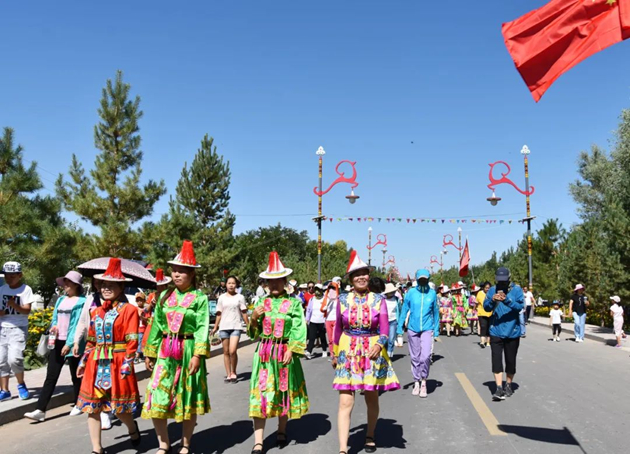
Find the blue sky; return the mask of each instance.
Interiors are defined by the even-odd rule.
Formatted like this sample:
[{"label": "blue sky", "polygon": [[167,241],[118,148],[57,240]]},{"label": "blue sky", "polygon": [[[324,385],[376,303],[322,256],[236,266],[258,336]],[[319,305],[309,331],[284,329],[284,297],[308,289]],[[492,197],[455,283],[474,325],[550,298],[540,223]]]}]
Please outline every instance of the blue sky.
[{"label": "blue sky", "polygon": [[[575,178],[578,153],[596,143],[607,146],[621,110],[630,104],[630,43],[620,43],[592,57],[561,77],[538,104],[534,103],[503,45],[501,23],[517,18],[545,1],[429,2],[340,1],[121,2],[21,2],[0,6],[2,66],[0,73],[0,126],[12,126],[28,160],[37,160],[45,186],[51,190],[57,173],[67,171],[73,152],[91,169],[94,157],[93,132],[102,86],[122,68],[134,94],[140,94],[145,115],[141,123],[145,177],[165,179],[171,195],[185,161],[190,162],[204,134],[209,133],[232,166],[231,209],[237,216],[237,232],[279,222],[317,236],[311,217],[316,213],[317,147],[326,148],[324,187],[335,178],[334,165],[342,159],[357,161],[360,200],[352,206],[346,202],[347,186],[338,186],[324,197],[324,214],[335,216],[425,218],[497,217],[516,218],[524,216],[524,197],[505,185],[496,191],[503,200],[496,208],[487,204],[488,163],[502,159],[512,164],[514,181],[523,186],[521,147],[526,143],[531,150],[531,183],[537,188],[531,203],[537,229],[548,218],[558,217],[566,227],[578,221],[567,186]],[[373,224],[374,232],[388,234],[389,250],[404,273],[428,264],[430,255],[439,254],[443,233],[456,234],[457,225],[391,224]],[[482,226],[465,225],[474,264],[514,244],[524,232],[522,224]],[[367,224],[354,222],[325,223],[324,240],[344,239],[366,256]],[[156,205],[156,216],[167,209],[168,195]],[[447,255],[447,265],[456,263],[455,252]]]}]

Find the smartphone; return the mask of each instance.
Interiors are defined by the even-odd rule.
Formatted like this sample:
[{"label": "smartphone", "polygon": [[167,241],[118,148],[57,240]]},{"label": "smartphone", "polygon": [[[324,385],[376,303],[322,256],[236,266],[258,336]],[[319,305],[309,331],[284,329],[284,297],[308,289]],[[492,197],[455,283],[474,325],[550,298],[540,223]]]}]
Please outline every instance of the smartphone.
[{"label": "smartphone", "polygon": [[504,292],[502,293],[507,294],[509,283],[506,281],[502,281],[504,282],[498,282],[496,285],[496,289],[497,293],[500,292]]}]

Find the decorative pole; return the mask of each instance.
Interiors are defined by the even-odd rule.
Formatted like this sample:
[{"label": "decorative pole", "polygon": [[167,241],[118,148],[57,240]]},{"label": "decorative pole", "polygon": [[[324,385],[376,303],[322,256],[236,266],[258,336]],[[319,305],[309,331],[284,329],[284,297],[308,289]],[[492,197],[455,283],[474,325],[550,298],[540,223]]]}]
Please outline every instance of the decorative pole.
[{"label": "decorative pole", "polygon": [[385,257],[388,249],[384,248],[382,250],[383,255],[382,264],[383,272],[385,272],[385,268],[386,264]]},{"label": "decorative pole", "polygon": [[458,229],[458,237],[459,245],[458,249],[459,253],[459,260],[461,264],[462,254],[462,230],[460,226]]},{"label": "decorative pole", "polygon": [[[535,188],[529,185],[528,157],[530,151],[526,144],[521,148],[521,153],[524,157],[525,182],[526,186],[525,190],[521,190],[508,176],[511,171],[510,165],[503,161],[498,161],[490,164],[489,179],[490,183],[487,187],[493,191],[491,197],[486,199],[490,202],[492,206],[496,206],[501,199],[495,195],[495,187],[501,184],[508,184],[526,197],[526,218],[522,221],[527,223],[528,262],[529,282],[530,292],[533,287],[533,273],[532,252],[531,221],[536,218],[531,215],[530,204],[530,196],[535,192]],[[494,178],[493,173],[494,167],[500,164],[505,166],[507,171],[501,173],[501,178]]]},{"label": "decorative pole", "polygon": [[[354,190],[359,184],[356,180],[357,174],[355,166],[357,162],[353,162],[346,160],[340,161],[337,165],[335,170],[339,177],[330,185],[328,189],[324,190],[322,185],[323,169],[323,158],[325,151],[321,145],[315,153],[319,158],[319,185],[312,190],[318,197],[318,216],[312,219],[317,223],[318,229],[318,282],[321,283],[322,241],[322,223],[325,219],[322,209],[322,197],[332,189],[336,184],[345,183],[351,184],[351,191],[350,195],[346,196],[350,204],[354,204],[359,197],[354,194]],[[352,175],[350,178],[346,177],[344,172],[339,172],[339,167],[345,163],[349,164],[352,169]]]},{"label": "decorative pole", "polygon": [[368,230],[368,236],[369,240],[368,245],[368,265],[371,266],[372,246],[372,227],[369,227]]}]

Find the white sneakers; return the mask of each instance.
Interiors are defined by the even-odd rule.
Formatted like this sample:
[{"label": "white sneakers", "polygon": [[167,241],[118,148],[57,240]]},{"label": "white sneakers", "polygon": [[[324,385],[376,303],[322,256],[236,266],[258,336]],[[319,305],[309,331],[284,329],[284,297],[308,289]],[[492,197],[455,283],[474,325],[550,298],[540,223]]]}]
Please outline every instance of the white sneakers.
[{"label": "white sneakers", "polygon": [[583,339],[576,339],[575,342],[579,343],[583,343],[584,342]]},{"label": "white sneakers", "polygon": [[101,429],[103,430],[107,430],[111,429],[111,421],[108,413],[106,412],[102,412],[100,413],[101,425]]},{"label": "white sneakers", "polygon": [[412,395],[414,396],[418,396],[420,393],[420,384],[417,380],[415,383],[414,381],[414,386],[412,391]]},{"label": "white sneakers", "polygon": [[75,405],[69,414],[69,416],[77,416],[82,414],[82,411],[76,406]]},{"label": "white sneakers", "polygon": [[45,419],[46,413],[40,410],[33,410],[35,411],[25,413],[23,417],[39,422],[43,422]]}]

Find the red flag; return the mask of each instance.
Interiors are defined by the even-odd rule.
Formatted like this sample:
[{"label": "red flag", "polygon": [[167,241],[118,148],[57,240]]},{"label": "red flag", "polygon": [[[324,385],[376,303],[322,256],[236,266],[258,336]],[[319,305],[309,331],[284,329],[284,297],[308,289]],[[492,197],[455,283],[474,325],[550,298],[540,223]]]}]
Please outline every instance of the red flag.
[{"label": "red flag", "polygon": [[466,277],[469,271],[470,256],[469,251],[468,241],[467,239],[465,245],[460,262],[460,266],[459,275],[461,277]]},{"label": "red flag", "polygon": [[545,92],[559,76],[590,56],[612,45],[630,37],[630,3],[626,0],[552,0],[546,5],[502,26],[502,31],[506,46],[515,64],[537,103]]}]

